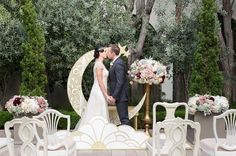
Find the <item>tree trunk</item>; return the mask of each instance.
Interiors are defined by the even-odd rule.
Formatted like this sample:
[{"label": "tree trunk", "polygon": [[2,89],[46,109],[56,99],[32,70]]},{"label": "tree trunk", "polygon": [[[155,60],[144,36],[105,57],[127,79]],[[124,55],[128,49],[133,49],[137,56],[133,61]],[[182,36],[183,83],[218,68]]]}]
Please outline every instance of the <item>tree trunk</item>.
[{"label": "tree trunk", "polygon": [[[187,101],[187,97],[186,93],[188,92],[186,89],[186,88],[187,82],[186,84],[185,78],[187,77],[185,73],[184,72],[180,72],[176,67],[177,66],[176,63],[173,63],[173,101]],[[177,1],[179,2],[176,2],[175,13],[175,20],[177,24],[179,24],[181,23],[181,19],[183,7],[183,5],[181,1]]]},{"label": "tree trunk", "polygon": [[149,24],[150,16],[154,3],[154,0],[147,0],[145,5],[145,1],[143,0],[137,0],[136,4],[137,11],[137,15],[141,17],[142,21],[142,24],[138,40],[135,51],[136,53],[135,57],[138,58],[142,55],[142,52],[145,41],[147,34],[147,29]]},{"label": "tree trunk", "polygon": [[234,6],[230,2],[230,0],[223,0],[223,8],[227,13],[227,14],[223,16],[223,25],[224,27],[222,32],[223,34],[224,35],[220,34],[219,38],[221,43],[222,52],[221,50],[221,58],[222,66],[224,74],[224,84],[223,91],[225,96],[230,100],[232,100],[232,81],[231,81],[233,74],[234,55],[233,48],[233,35],[231,22],[232,16],[232,6]]},{"label": "tree trunk", "polygon": [[[235,103],[236,103],[236,81],[235,77],[236,73],[236,66],[234,66],[233,69],[233,74],[234,76],[232,84],[233,83],[232,85],[233,87],[232,98],[232,102]],[[234,51],[236,48],[236,39],[235,41],[236,33],[236,22],[234,22],[236,21],[232,22],[232,27],[234,42]]]},{"label": "tree trunk", "polygon": [[[154,3],[154,0],[147,0],[146,5],[144,0],[136,0],[136,11],[137,9],[136,18],[140,18],[142,22],[142,24],[138,40],[137,44],[135,49],[131,50],[131,55],[129,59],[129,64],[142,55],[142,52],[145,41],[147,34],[147,30],[149,23],[151,11],[153,7]],[[133,84],[131,88],[131,94],[135,95],[135,93],[137,90],[137,84]],[[130,0],[130,3],[132,3],[135,1]],[[133,97],[132,95],[131,97]]]}]

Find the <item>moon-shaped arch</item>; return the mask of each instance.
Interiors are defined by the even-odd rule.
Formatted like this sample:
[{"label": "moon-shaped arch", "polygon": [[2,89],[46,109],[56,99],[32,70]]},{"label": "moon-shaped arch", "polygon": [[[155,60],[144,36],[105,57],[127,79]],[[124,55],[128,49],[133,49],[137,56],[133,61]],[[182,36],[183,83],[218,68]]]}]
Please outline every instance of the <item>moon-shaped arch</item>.
[{"label": "moon-shaped arch", "polygon": [[[73,108],[78,115],[81,116],[87,105],[87,101],[84,96],[82,89],[82,81],[84,72],[90,62],[94,59],[93,54],[93,50],[86,53],[79,58],[72,68],[69,74],[67,85],[67,91],[69,100]],[[131,110],[129,112],[129,119],[133,118],[138,112],[141,108],[144,102],[146,95],[146,93],[142,98],[140,102]]]}]

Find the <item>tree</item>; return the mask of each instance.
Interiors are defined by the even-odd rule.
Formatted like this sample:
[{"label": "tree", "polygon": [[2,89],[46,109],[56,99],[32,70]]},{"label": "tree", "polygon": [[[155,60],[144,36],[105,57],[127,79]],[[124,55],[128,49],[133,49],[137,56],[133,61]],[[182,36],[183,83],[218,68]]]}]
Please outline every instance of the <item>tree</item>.
[{"label": "tree", "polygon": [[136,5],[136,14],[133,19],[133,25],[136,29],[137,42],[135,48],[134,48],[131,50],[132,54],[132,59],[131,61],[141,57],[140,56],[143,54],[143,49],[148,32],[150,16],[154,5],[155,0],[146,0],[148,1],[139,0],[135,1],[133,0],[128,1],[130,2],[129,6],[131,6],[129,10],[131,11],[130,14],[133,11],[132,6]]},{"label": "tree", "polygon": [[196,50],[196,45],[197,35],[196,37],[197,29],[197,24],[196,15],[199,10],[199,4],[193,1],[173,0],[175,1],[165,1],[157,3],[155,12],[156,12],[158,24],[156,27],[156,33],[150,36],[154,42],[149,50],[145,49],[145,54],[147,50],[148,51],[147,55],[151,56],[161,61],[166,64],[173,63],[174,68],[173,71],[173,101],[187,101],[189,94],[189,83],[191,66],[193,58],[193,55]]},{"label": "tree", "polygon": [[[131,26],[131,17],[130,13],[126,11],[126,5],[128,5],[126,0],[109,0],[104,1],[98,0],[85,1],[77,0],[62,0],[58,1],[52,0],[38,0],[35,4],[39,15],[39,19],[45,30],[46,46],[45,54],[47,59],[47,70],[49,83],[51,91],[53,90],[55,86],[59,86],[66,87],[69,72],[73,65],[79,57],[88,51],[93,49],[97,44],[104,45],[111,43],[119,43],[123,45],[127,45],[131,46],[135,43],[134,36],[135,30]],[[91,81],[92,75],[84,77],[84,82],[83,87],[87,86],[86,82]]]},{"label": "tree", "polygon": [[22,44],[23,52],[23,58],[21,61],[22,74],[21,78],[20,93],[21,95],[38,96],[44,96],[46,95],[45,91],[45,87],[47,83],[47,77],[45,71],[45,66],[46,60],[44,55],[45,45],[45,41],[44,32],[37,20],[37,14],[35,10],[35,8],[32,2],[32,0],[22,0],[21,2],[22,18],[23,26],[25,30],[26,34],[26,39],[24,43]]},{"label": "tree", "polygon": [[[189,70],[191,67],[189,63],[189,60],[192,60],[192,55],[189,55],[185,57],[184,61],[174,60],[173,63],[173,100],[176,101],[187,101],[188,99],[188,84],[189,80],[190,70]],[[180,50],[182,52],[180,49],[186,46],[188,42],[186,39],[184,43],[182,39],[188,35],[181,34],[182,21],[183,16],[183,12],[184,8],[190,3],[188,1],[178,0],[176,0],[175,3],[175,20],[178,28],[179,27],[180,27],[179,32],[177,29],[177,33],[181,33],[177,36],[181,35],[180,40],[176,39],[174,44],[177,45],[178,49],[175,50],[179,51]],[[194,27],[191,28],[194,28],[189,31],[189,30],[185,28],[188,32],[190,34],[194,35],[191,31],[195,33],[194,31],[195,31]],[[181,68],[185,61],[188,65],[181,69]],[[191,47],[193,42],[191,40],[189,46]],[[191,50],[189,50],[185,49],[192,54],[193,54]],[[183,35],[184,37],[181,36]],[[180,44],[175,44],[178,43]]]},{"label": "tree", "polygon": [[194,58],[193,65],[190,82],[190,94],[203,94],[222,95],[222,88],[223,82],[222,84],[223,79],[222,74],[219,70],[218,64],[219,54],[218,39],[216,34],[217,30],[216,21],[216,5],[214,0],[203,0],[201,10],[198,16],[198,24],[199,22],[198,31],[198,35],[199,39],[196,52],[194,54]]},{"label": "tree", "polygon": [[20,21],[12,16],[11,12],[10,12],[4,7],[5,6],[0,4],[0,56],[0,104],[4,104],[5,100],[8,100],[6,96],[7,88],[8,90],[8,82],[10,77],[17,71],[19,72],[20,61],[22,57],[22,55],[21,44],[23,39],[22,35],[22,31]]},{"label": "tree", "polygon": [[232,22],[233,8],[235,0],[222,0],[222,5],[220,5],[219,4],[223,19],[221,27],[221,29],[219,29],[218,34],[220,42],[221,50],[220,52],[221,56],[221,63],[224,75],[224,84],[223,88],[224,94],[229,100],[232,100],[236,101],[236,95],[235,82],[233,82],[233,78],[234,74],[233,69],[234,71],[234,51],[233,46],[234,48],[233,39]]}]

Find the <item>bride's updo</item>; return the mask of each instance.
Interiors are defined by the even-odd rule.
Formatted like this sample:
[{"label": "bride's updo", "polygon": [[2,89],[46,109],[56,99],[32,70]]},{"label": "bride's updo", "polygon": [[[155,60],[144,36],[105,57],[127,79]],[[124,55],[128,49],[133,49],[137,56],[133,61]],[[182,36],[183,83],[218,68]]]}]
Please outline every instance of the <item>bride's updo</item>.
[{"label": "bride's updo", "polygon": [[104,48],[100,46],[96,46],[98,47],[95,47],[94,52],[94,57],[95,59],[99,57],[100,53],[100,52],[104,52]]}]

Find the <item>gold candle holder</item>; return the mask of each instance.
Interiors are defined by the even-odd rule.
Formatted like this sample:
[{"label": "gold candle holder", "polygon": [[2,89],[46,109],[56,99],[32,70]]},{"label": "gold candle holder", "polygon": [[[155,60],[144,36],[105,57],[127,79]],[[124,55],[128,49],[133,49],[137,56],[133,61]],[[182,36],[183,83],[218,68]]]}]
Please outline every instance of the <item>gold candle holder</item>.
[{"label": "gold candle holder", "polygon": [[150,95],[151,85],[149,84],[145,84],[146,99],[145,100],[145,113],[143,121],[144,121],[145,130],[144,130],[147,135],[151,136],[149,129],[150,127],[151,122],[150,113]]}]

